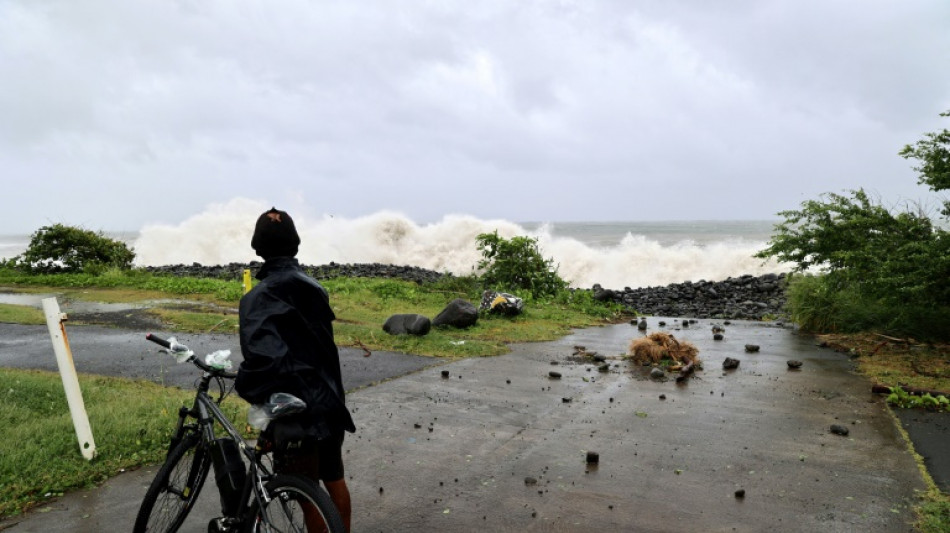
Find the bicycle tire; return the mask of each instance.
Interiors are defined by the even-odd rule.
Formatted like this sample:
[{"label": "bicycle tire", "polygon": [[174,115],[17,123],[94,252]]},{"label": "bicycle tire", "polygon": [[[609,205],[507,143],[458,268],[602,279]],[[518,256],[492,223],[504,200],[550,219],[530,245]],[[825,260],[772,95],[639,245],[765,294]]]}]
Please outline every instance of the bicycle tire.
[{"label": "bicycle tire", "polygon": [[179,444],[172,449],[147,490],[136,518],[133,533],[173,533],[178,530],[191,510],[207,478],[211,465],[211,457],[203,447],[199,446],[199,435],[192,433],[183,438]]},{"label": "bicycle tire", "polygon": [[266,484],[265,490],[269,500],[261,509],[256,499],[251,503],[248,518],[244,523],[243,533],[276,533],[308,531],[304,522],[301,503],[309,503],[315,507],[323,519],[330,533],[344,533],[343,520],[327,492],[316,481],[297,475],[289,474],[276,476]]}]

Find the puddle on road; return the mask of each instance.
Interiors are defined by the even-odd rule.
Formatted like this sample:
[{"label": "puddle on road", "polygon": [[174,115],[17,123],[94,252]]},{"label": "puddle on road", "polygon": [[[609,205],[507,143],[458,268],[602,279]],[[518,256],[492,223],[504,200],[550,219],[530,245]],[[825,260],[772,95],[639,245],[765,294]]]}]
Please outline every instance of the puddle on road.
[{"label": "puddle on road", "polygon": [[[135,303],[111,303],[63,300],[59,300],[58,303],[62,312],[87,313],[97,313],[123,311],[146,308],[150,305]],[[34,294],[12,293],[0,293],[0,304],[7,304],[27,306],[42,309],[42,301],[47,298],[61,296],[56,294]]]}]

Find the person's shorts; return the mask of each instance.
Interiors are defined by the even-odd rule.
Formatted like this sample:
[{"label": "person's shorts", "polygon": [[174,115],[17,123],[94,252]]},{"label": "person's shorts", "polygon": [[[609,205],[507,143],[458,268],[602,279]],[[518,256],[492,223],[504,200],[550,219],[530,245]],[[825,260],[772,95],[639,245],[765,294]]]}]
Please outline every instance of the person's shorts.
[{"label": "person's shorts", "polygon": [[338,481],[344,477],[344,470],[342,458],[342,446],[344,438],[344,432],[318,441],[314,449],[292,454],[274,454],[275,471],[279,473],[289,473],[306,475],[312,479],[318,479],[327,482]]}]

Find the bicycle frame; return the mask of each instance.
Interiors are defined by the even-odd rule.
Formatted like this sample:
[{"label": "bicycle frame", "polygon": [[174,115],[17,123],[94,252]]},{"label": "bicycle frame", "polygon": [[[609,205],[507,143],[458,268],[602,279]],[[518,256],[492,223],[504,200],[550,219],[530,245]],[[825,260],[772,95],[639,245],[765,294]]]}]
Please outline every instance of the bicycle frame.
[{"label": "bicycle frame", "polygon": [[[263,485],[274,475],[261,461],[261,457],[256,448],[243,438],[209,393],[211,379],[216,376],[205,370],[197,387],[197,393],[191,410],[184,406],[180,409],[178,427],[173,438],[173,444],[184,437],[185,433],[192,431],[199,434],[200,446],[210,451],[210,444],[216,440],[214,424],[219,424],[230,437],[234,439],[243,455],[247,459],[249,466],[240,501],[244,503],[240,506],[238,515],[227,518],[241,519],[249,507],[248,503],[252,494],[259,504],[268,503],[269,499]],[[195,422],[187,423],[186,418],[193,418]]]}]

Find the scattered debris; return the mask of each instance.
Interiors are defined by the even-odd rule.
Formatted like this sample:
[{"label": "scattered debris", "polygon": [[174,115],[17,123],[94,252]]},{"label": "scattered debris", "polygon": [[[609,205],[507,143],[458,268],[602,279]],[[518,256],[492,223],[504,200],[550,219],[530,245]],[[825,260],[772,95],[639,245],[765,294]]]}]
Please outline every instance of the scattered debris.
[{"label": "scattered debris", "polygon": [[743,489],[738,489],[740,490],[736,490],[734,494],[735,498],[739,499],[743,499],[745,496],[745,490]]},{"label": "scattered debris", "polygon": [[788,360],[787,362],[787,366],[791,369],[800,369],[803,364],[803,362],[798,360]]},{"label": "scattered debris", "polygon": [[650,378],[656,380],[666,380],[666,372],[662,369],[658,367],[653,367],[650,372]]},{"label": "scattered debris", "polygon": [[759,351],[760,350],[760,346],[759,345],[751,344],[746,344],[745,347],[745,351],[750,353],[754,353]]},{"label": "scattered debris", "polygon": [[682,382],[689,378],[689,377],[693,372],[697,364],[696,362],[692,362],[682,367],[679,371],[679,375],[675,378],[677,382]]},{"label": "scattered debris", "polygon": [[687,341],[678,342],[673,335],[663,332],[656,332],[644,337],[634,339],[629,346],[629,353],[633,362],[642,364],[650,362],[654,364],[659,364],[661,360],[667,358],[678,363],[683,362],[688,363],[697,361],[698,349],[691,343]]},{"label": "scattered debris", "polygon": [[536,478],[532,477],[525,477],[524,481],[525,485],[530,486],[536,485],[538,481]]},{"label": "scattered debris", "polygon": [[[913,396],[922,396],[926,394],[933,396],[945,396],[950,397],[950,391],[943,391],[910,387],[902,384],[903,385],[897,385],[904,391]],[[891,386],[877,384],[872,386],[872,393],[879,394],[891,394],[893,391]]]},{"label": "scattered debris", "polygon": [[724,336],[720,333],[716,333],[712,336],[715,341],[719,341],[723,340]]},{"label": "scattered debris", "polygon": [[369,357],[373,354],[372,353],[358,338],[354,340],[356,343],[364,352],[363,356],[365,357]]},{"label": "scattered debris", "polygon": [[738,368],[740,361],[731,357],[727,357],[723,362],[723,368],[727,370]]},{"label": "scattered debris", "polygon": [[845,436],[849,435],[849,429],[846,427],[841,425],[835,424],[830,427],[831,433],[838,435]]},{"label": "scattered debris", "polygon": [[586,455],[586,464],[599,464],[599,452],[588,451]]},{"label": "scattered debris", "polygon": [[444,378],[448,378],[450,374],[448,370],[442,370],[441,372],[441,376]]},{"label": "scattered debris", "polygon": [[666,400],[666,395],[664,394],[660,394],[659,397],[660,400]]},{"label": "scattered debris", "polygon": [[560,379],[562,376],[561,372],[551,371],[549,373],[549,377],[552,379]]}]

